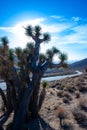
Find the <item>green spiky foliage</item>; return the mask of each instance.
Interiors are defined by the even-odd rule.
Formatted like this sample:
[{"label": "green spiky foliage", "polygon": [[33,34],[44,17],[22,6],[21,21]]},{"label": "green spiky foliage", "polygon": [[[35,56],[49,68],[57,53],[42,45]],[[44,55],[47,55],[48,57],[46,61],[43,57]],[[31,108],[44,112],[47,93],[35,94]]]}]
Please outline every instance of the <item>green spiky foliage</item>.
[{"label": "green spiky foliage", "polygon": [[26,35],[28,36],[32,36],[33,30],[32,26],[28,25],[30,26],[27,26],[26,31]]},{"label": "green spiky foliage", "polygon": [[34,43],[32,42],[28,43],[27,42],[26,48],[30,49],[34,49]]},{"label": "green spiky foliage", "polygon": [[48,58],[51,59],[52,59],[53,55],[53,54],[52,50],[48,49],[46,52]]},{"label": "green spiky foliage", "polygon": [[35,26],[35,30],[34,28],[35,32],[35,34],[37,37],[41,36],[41,27],[39,26]]},{"label": "green spiky foliage", "polygon": [[60,49],[59,51],[56,47],[52,47],[52,48],[47,50],[46,52],[47,56],[51,61],[52,62],[54,55],[59,54],[60,53]]},{"label": "green spiky foliage", "polygon": [[4,56],[6,56],[8,52],[8,44],[9,42],[7,37],[4,37],[0,38],[1,43],[1,47],[2,49],[1,50]]},{"label": "green spiky foliage", "polygon": [[42,85],[45,89],[46,87],[48,84],[49,83],[45,80],[42,81]]},{"label": "green spiky foliage", "polygon": [[43,41],[45,42],[49,42],[50,40],[50,35],[48,33],[44,33],[43,36]]},{"label": "green spiky foliage", "polygon": [[59,57],[57,58],[59,58],[61,62],[63,62],[67,61],[68,57],[66,53],[60,53]]},{"label": "green spiky foliage", "polygon": [[56,47],[52,47],[53,54],[57,54],[60,53],[60,49],[59,51]]},{"label": "green spiky foliage", "polygon": [[2,37],[1,40],[1,42],[3,46],[8,45],[9,41],[8,41],[7,37]]},{"label": "green spiky foliage", "polygon": [[60,61],[63,67],[67,68],[68,67],[67,62],[68,57],[66,53],[60,53],[58,58],[59,58]]}]

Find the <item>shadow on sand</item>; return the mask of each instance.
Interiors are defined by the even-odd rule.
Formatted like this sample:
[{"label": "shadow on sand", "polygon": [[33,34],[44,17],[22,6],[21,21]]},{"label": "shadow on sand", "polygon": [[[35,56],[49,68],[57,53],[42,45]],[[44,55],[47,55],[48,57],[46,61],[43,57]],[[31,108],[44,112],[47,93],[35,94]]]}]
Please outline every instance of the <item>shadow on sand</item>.
[{"label": "shadow on sand", "polygon": [[56,130],[52,128],[51,127],[48,123],[46,123],[39,115],[39,117],[30,121],[29,124],[26,125],[26,127],[30,130]]}]

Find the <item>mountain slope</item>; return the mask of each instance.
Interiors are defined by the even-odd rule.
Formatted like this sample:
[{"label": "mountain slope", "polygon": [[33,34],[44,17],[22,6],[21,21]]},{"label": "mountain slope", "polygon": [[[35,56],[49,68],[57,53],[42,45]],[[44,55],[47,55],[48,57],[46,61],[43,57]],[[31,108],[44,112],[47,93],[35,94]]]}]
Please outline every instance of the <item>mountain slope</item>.
[{"label": "mountain slope", "polygon": [[84,59],[73,63],[68,67],[71,69],[82,69],[87,68],[87,58]]}]

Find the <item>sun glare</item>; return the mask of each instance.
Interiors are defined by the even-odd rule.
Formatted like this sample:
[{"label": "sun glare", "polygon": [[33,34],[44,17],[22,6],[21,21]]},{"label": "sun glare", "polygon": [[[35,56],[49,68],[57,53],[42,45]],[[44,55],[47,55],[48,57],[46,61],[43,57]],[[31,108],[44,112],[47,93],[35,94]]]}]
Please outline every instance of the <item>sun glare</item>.
[{"label": "sun glare", "polygon": [[[36,25],[41,25],[41,21],[42,22],[45,20],[42,18],[38,18],[33,20],[28,20],[20,21],[16,22],[16,24],[10,28],[9,32],[11,32],[15,38],[17,43],[18,43],[19,41],[19,45],[21,45],[21,47],[25,47],[25,45],[29,40],[32,41],[32,39],[29,39],[25,34],[25,28],[29,25],[35,26]],[[25,44],[24,45],[24,43],[25,43]],[[18,45],[17,44],[17,46],[18,46]],[[18,41],[18,42],[17,42],[17,41]]]}]

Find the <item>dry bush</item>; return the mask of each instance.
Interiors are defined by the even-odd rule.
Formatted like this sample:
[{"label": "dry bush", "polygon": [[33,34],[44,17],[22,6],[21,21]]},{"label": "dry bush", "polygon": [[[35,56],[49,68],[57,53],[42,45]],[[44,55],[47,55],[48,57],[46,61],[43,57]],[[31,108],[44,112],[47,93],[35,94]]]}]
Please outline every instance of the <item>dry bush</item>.
[{"label": "dry bush", "polygon": [[51,88],[49,88],[47,89],[50,94],[54,95],[55,91]]},{"label": "dry bush", "polygon": [[78,98],[80,98],[80,92],[78,91],[75,92],[75,97]]},{"label": "dry bush", "polygon": [[79,104],[80,108],[85,111],[87,112],[87,98],[81,98]]},{"label": "dry bush", "polygon": [[79,91],[83,93],[87,92],[87,85],[81,84],[79,84],[78,87]]},{"label": "dry bush", "polygon": [[71,93],[74,93],[75,89],[74,88],[70,88],[67,90]]},{"label": "dry bush", "polygon": [[59,87],[58,84],[56,88],[59,90],[63,90],[64,89],[64,85],[61,84]]},{"label": "dry bush", "polygon": [[86,113],[78,109],[74,109],[73,114],[75,119],[79,125],[80,126],[84,128],[87,128],[87,115],[85,114]]},{"label": "dry bush", "polygon": [[62,90],[61,90],[57,92],[57,96],[61,98],[62,96],[63,98],[63,95],[64,91]]},{"label": "dry bush", "polygon": [[64,91],[63,96],[69,98],[67,99],[72,100],[72,98],[71,94],[68,93],[70,92],[65,92]]},{"label": "dry bush", "polygon": [[67,97],[63,97],[63,99],[62,99],[65,104],[69,104],[70,102],[70,101]]},{"label": "dry bush", "polygon": [[73,124],[69,122],[65,122],[63,125],[63,129],[66,130],[74,130],[74,125]]},{"label": "dry bush", "polygon": [[64,118],[65,120],[68,116],[66,110],[62,107],[57,107],[55,112],[57,117],[59,118],[60,122],[60,126],[63,126],[64,122]]},{"label": "dry bush", "polygon": [[77,85],[70,83],[66,84],[66,86],[67,91],[71,92],[69,93],[74,93],[76,89],[75,85],[76,86]]},{"label": "dry bush", "polygon": [[67,91],[71,92],[69,93],[74,93],[75,89],[76,90],[74,86],[67,86],[66,89],[67,87]]}]

